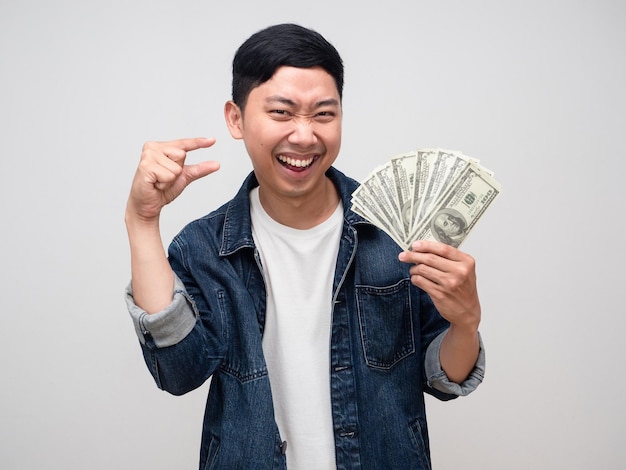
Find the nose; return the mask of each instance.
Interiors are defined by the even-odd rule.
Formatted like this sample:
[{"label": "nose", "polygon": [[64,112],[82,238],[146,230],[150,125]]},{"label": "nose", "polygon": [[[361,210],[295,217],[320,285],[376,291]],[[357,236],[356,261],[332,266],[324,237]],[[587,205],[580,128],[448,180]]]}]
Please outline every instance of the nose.
[{"label": "nose", "polygon": [[288,137],[288,143],[304,147],[309,147],[315,145],[318,140],[315,129],[314,122],[308,118],[297,118],[292,121],[293,127]]}]

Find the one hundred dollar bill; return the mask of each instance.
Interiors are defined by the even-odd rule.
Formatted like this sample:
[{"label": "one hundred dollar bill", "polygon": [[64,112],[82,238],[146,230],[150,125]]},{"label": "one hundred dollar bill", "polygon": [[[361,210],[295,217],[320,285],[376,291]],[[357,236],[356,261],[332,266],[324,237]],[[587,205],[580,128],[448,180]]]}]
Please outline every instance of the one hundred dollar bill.
[{"label": "one hundred dollar bill", "polygon": [[414,232],[405,241],[408,247],[415,240],[435,240],[458,248],[476,224],[485,211],[501,192],[500,184],[487,172],[472,163],[459,175],[446,191],[431,208]]}]

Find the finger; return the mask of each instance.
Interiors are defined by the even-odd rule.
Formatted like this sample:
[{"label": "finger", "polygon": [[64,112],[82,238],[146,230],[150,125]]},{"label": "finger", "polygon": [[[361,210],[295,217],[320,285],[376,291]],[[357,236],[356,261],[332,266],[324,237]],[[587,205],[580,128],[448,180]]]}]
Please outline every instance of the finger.
[{"label": "finger", "polygon": [[151,155],[155,158],[158,158],[157,155],[164,155],[168,158],[182,165],[186,157],[187,152],[212,146],[217,141],[213,138],[193,138],[181,139],[164,142],[155,142],[151,141],[144,144],[142,151],[142,155]]},{"label": "finger", "polygon": [[411,250],[415,252],[427,253],[431,253],[455,261],[460,260],[464,254],[459,250],[449,245],[439,242],[424,240],[420,240],[412,243]]},{"label": "finger", "polygon": [[410,269],[410,274],[415,277],[420,277],[425,279],[436,285],[442,285],[446,273],[436,268],[426,264],[417,264]]},{"label": "finger", "polygon": [[187,156],[187,152],[175,146],[162,146],[157,152],[171,161],[176,163],[177,165],[182,166],[184,163]]},{"label": "finger", "polygon": [[140,172],[149,175],[158,175],[157,180],[161,180],[164,176],[164,172],[173,174],[174,175],[179,175],[182,171],[182,163],[179,163],[173,160],[159,150],[145,149],[138,167]]},{"label": "finger", "polygon": [[426,292],[434,300],[440,290],[440,286],[435,282],[428,278],[420,274],[412,273],[411,278],[412,284]]},{"label": "finger", "polygon": [[[213,138],[191,138],[189,139],[181,139],[170,142],[168,147],[164,153],[170,158],[176,162],[182,165],[187,157],[187,153],[198,149],[211,147],[217,140]],[[217,167],[208,173],[202,174],[199,177],[205,176],[211,172],[216,171]]]},{"label": "finger", "polygon": [[171,186],[178,178],[182,170],[180,167],[176,166],[177,170],[175,168],[172,172],[172,169],[161,166],[156,166],[152,168],[152,171],[148,174],[148,178],[150,178],[150,182],[159,190],[164,190]]},{"label": "finger", "polygon": [[445,272],[449,271],[452,267],[450,265],[454,262],[440,255],[429,252],[403,251],[399,254],[398,258],[401,262],[410,263],[416,265],[425,265],[430,266],[440,271]]},{"label": "finger", "polygon": [[170,146],[165,143],[153,142],[146,142],[143,147],[142,150],[140,165],[150,168],[153,164],[160,165],[173,170],[175,166],[182,167],[186,154],[186,152],[174,146]]},{"label": "finger", "polygon": [[178,167],[182,171],[182,175],[180,176],[174,172],[168,172],[164,169],[157,181],[156,180],[155,187],[160,190],[164,191],[178,186],[178,192],[181,191],[191,183],[196,180],[208,175],[220,169],[220,164],[215,161],[206,161],[192,165],[185,165],[182,169]]},{"label": "finger", "polygon": [[189,183],[206,176],[219,170],[220,166],[219,162],[213,161],[205,161],[197,164],[185,166],[185,170],[187,177]]},{"label": "finger", "polygon": [[198,137],[196,138],[186,138],[174,140],[167,142],[160,143],[167,147],[171,147],[179,149],[185,152],[193,151],[202,148],[207,148],[212,146],[216,142],[215,138]]}]

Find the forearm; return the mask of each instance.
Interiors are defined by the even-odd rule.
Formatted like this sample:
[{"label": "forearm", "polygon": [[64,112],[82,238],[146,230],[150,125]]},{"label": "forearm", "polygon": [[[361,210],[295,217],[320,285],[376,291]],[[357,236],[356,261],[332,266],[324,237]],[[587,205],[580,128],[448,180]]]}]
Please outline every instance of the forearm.
[{"label": "forearm", "polygon": [[440,360],[442,368],[445,372],[450,381],[461,384],[467,378],[474,367],[478,358],[480,348],[480,344],[478,332],[473,329],[464,329],[451,325],[442,342],[440,350]]},{"label": "forearm", "polygon": [[143,221],[127,213],[126,218],[126,224],[129,240],[131,256],[131,271],[133,296],[136,304],[148,313],[155,313],[161,311],[172,302],[174,281],[174,275],[167,259],[160,234],[158,219],[150,221]]}]

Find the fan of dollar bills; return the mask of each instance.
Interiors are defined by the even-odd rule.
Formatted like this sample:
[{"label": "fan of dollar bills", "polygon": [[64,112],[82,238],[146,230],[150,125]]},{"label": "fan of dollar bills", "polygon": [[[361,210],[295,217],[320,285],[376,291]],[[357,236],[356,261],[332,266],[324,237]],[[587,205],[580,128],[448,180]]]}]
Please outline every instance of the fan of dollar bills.
[{"label": "fan of dollar bills", "polygon": [[481,166],[478,161],[459,152],[439,149],[419,149],[392,158],[385,164],[375,169],[352,194],[352,210],[384,231],[403,249],[408,249],[415,240],[435,240],[456,247],[460,245],[501,190],[491,171]]}]

